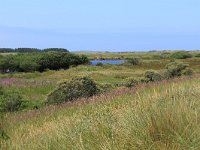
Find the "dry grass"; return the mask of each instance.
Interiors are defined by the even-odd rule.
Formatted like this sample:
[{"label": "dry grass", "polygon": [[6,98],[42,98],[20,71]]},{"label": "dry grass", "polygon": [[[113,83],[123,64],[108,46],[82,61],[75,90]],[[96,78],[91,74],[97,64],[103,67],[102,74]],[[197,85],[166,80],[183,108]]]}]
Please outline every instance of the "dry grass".
[{"label": "dry grass", "polygon": [[169,150],[174,149],[200,149],[200,119],[200,103],[199,99],[200,95],[200,81],[198,76],[193,78],[184,78],[145,85],[141,85],[138,89],[128,89],[124,88],[102,95],[90,98],[91,99],[83,99],[75,103],[68,103],[61,106],[50,106],[42,109],[8,116],[9,125],[7,131],[10,137],[10,140],[4,142],[4,149],[25,149],[39,150],[52,149],[118,149],[165,149]]}]

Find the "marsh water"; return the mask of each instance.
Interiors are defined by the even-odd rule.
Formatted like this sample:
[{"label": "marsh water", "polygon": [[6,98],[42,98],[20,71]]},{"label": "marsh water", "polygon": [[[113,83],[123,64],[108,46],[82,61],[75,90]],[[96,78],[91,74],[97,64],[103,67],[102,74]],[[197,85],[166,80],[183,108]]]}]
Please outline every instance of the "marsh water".
[{"label": "marsh water", "polygon": [[91,65],[95,65],[99,63],[106,64],[122,64],[126,62],[126,60],[121,60],[115,59],[117,60],[91,60],[90,63]]}]

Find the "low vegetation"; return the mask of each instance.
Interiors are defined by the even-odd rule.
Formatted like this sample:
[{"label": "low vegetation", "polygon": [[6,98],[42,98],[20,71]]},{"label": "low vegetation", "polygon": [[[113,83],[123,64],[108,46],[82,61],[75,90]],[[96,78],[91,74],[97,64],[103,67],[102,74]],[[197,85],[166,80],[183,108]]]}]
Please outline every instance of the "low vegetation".
[{"label": "low vegetation", "polygon": [[63,69],[67,69],[71,66],[76,66],[82,64],[86,64],[89,62],[87,57],[82,55],[82,56],[75,55],[75,54],[60,52],[50,52],[46,53],[32,53],[24,54],[26,53],[21,54],[11,55],[6,55],[1,58],[0,63],[0,72],[6,73],[13,72],[30,72],[39,71],[41,72],[48,69],[53,70]]},{"label": "low vegetation", "polygon": [[12,112],[20,110],[22,110],[24,104],[22,103],[26,102],[24,100],[18,91],[8,90],[3,89],[0,85],[0,112]]},{"label": "low vegetation", "polygon": [[95,82],[91,78],[87,77],[76,77],[69,81],[62,82],[54,91],[49,94],[47,99],[47,103],[50,104],[56,103],[57,104],[61,103],[75,100],[79,98],[88,97],[92,96],[99,93],[100,91],[100,90]]},{"label": "low vegetation", "polygon": [[173,53],[171,56],[171,58],[177,59],[181,59],[192,58],[192,54],[188,53],[190,52],[184,51],[180,51]]},{"label": "low vegetation", "polygon": [[[193,57],[198,55],[198,51],[188,53],[193,56],[182,59],[173,57],[179,52],[164,51],[160,52],[155,51],[139,53],[88,53],[84,56],[80,53],[74,54],[67,52],[52,52],[51,48],[47,53],[40,52],[22,53],[11,54],[3,53],[0,57],[0,64],[2,73],[0,75],[0,109],[1,113],[0,124],[0,149],[12,150],[13,149],[36,149],[99,149],[166,149],[170,150],[187,149],[200,149],[199,111],[200,103],[199,104],[200,62],[199,57]],[[118,65],[100,64],[96,66],[88,64],[89,59],[96,59],[97,57],[104,59],[132,59],[134,63],[126,63]]]},{"label": "low vegetation", "polygon": [[161,72],[158,72],[154,70],[148,70],[144,73],[144,77],[134,78],[136,77],[131,77],[127,78],[124,85],[127,87],[134,87],[141,83],[155,82],[156,81],[167,80],[182,76],[190,76],[194,73],[193,72],[191,68],[190,69],[188,64],[173,62],[166,65],[166,69]]},{"label": "low vegetation", "polygon": [[[121,89],[115,92],[99,97],[92,98],[92,100],[97,102],[86,105],[82,102],[66,107],[66,106],[55,108],[50,107],[44,110],[39,110],[29,113],[17,114],[6,118],[12,120],[6,131],[10,137],[10,139],[2,143],[2,147],[6,149],[60,149],[134,149],[158,149],[166,149],[170,150],[177,149],[199,149],[200,142],[199,139],[200,134],[198,118],[199,118],[199,108],[200,104],[198,99],[200,95],[199,90],[199,78],[190,79],[186,78],[169,81],[153,84],[152,82],[145,86],[142,86],[135,91],[135,89]],[[20,122],[18,118],[22,119]]]},{"label": "low vegetation", "polygon": [[32,48],[14,48],[16,49],[10,48],[0,48],[0,53],[26,53],[41,52],[48,52],[52,51],[57,52],[70,52],[66,49],[62,48],[48,48],[44,49]]},{"label": "low vegetation", "polygon": [[132,65],[138,65],[142,63],[141,59],[137,58],[128,58],[127,63],[131,64]]}]

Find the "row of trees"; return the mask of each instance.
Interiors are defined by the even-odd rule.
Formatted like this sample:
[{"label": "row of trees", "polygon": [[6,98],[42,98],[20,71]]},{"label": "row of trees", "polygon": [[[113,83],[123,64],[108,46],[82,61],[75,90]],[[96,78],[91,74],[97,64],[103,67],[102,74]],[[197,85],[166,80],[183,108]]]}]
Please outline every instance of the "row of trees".
[{"label": "row of trees", "polygon": [[14,55],[9,55],[1,56],[0,61],[0,72],[6,73],[7,72],[28,72],[39,71],[41,72],[46,70],[47,69],[54,70],[63,69],[67,69],[71,66],[76,66],[81,64],[85,64],[89,63],[89,61],[87,57],[83,55],[81,56],[70,53],[60,52],[49,52],[45,53],[22,53]]},{"label": "row of trees", "polygon": [[40,52],[47,52],[51,51],[62,52],[70,52],[66,49],[62,48],[48,48],[44,49],[30,48],[14,48],[16,49],[8,48],[0,48],[0,53],[15,53],[13,52],[20,53],[25,53]]}]

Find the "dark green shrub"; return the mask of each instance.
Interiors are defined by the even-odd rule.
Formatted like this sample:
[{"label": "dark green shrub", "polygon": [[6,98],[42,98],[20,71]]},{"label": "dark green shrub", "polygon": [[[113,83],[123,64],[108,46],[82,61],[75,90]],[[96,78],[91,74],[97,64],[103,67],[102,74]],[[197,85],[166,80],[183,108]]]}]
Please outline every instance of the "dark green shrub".
[{"label": "dark green shrub", "polygon": [[145,74],[145,78],[147,82],[150,82],[159,81],[163,79],[163,76],[157,72],[153,70],[148,70],[150,71],[146,71]]},{"label": "dark green shrub", "polygon": [[0,72],[8,73],[9,72],[24,72],[43,71],[48,69],[52,70],[67,69],[71,66],[75,66],[88,63],[89,61],[87,57],[83,55],[81,56],[66,52],[48,52],[44,53],[22,53],[14,55],[9,55],[3,56],[0,60]]},{"label": "dark green shrub", "polygon": [[141,63],[141,59],[137,58],[128,58],[127,61],[129,64],[134,65],[139,65]]},{"label": "dark green shrub", "polygon": [[37,71],[39,68],[40,67],[38,63],[34,61],[28,60],[23,60],[25,61],[21,61],[19,65],[19,71],[24,72],[30,72]]},{"label": "dark green shrub", "polygon": [[126,79],[124,83],[124,86],[128,87],[131,88],[129,87],[134,87],[138,85],[140,82],[140,80],[133,77],[130,77]]},{"label": "dark green shrub", "polygon": [[181,59],[192,58],[192,56],[189,52],[183,51],[179,51],[174,53],[171,55],[171,58],[177,59]]},{"label": "dark green shrub", "polygon": [[47,49],[43,49],[42,52],[54,52],[52,51],[57,52],[70,52],[66,49],[62,48],[45,48]]},{"label": "dark green shrub", "polygon": [[0,86],[0,96],[3,95],[3,88],[4,87]]},{"label": "dark green shrub", "polygon": [[103,66],[103,63],[99,62],[95,65],[98,66]]},{"label": "dark green shrub", "polygon": [[97,85],[91,78],[87,77],[75,77],[77,78],[73,78],[72,80],[61,83],[55,90],[48,95],[47,99],[47,103],[51,104],[54,103],[60,103],[70,101],[72,101],[79,98],[84,97],[89,97],[94,95],[100,92],[100,90]]},{"label": "dark green shrub", "polygon": [[168,79],[181,76],[184,75],[192,75],[192,70],[190,69],[188,64],[173,62],[168,64],[167,64],[166,68],[166,72],[164,74],[165,78]]},{"label": "dark green shrub", "polygon": [[71,66],[76,66],[81,64],[85,64],[89,62],[88,58],[85,56],[84,55],[80,56],[69,53],[53,52],[49,52],[44,54],[43,54],[39,61],[38,62],[40,66],[40,71],[43,71],[47,69],[53,70],[64,69],[68,69],[70,65]]},{"label": "dark green shrub", "polygon": [[199,53],[194,56],[196,57],[200,57],[200,53]]},{"label": "dark green shrub", "polygon": [[24,104],[24,101],[22,97],[19,93],[19,92],[12,90],[3,90],[1,87],[0,92],[0,112],[12,112],[20,110],[24,107],[23,102]]},{"label": "dark green shrub", "polygon": [[191,68],[187,68],[182,71],[182,75],[189,76],[191,76],[193,74],[193,70]]}]

